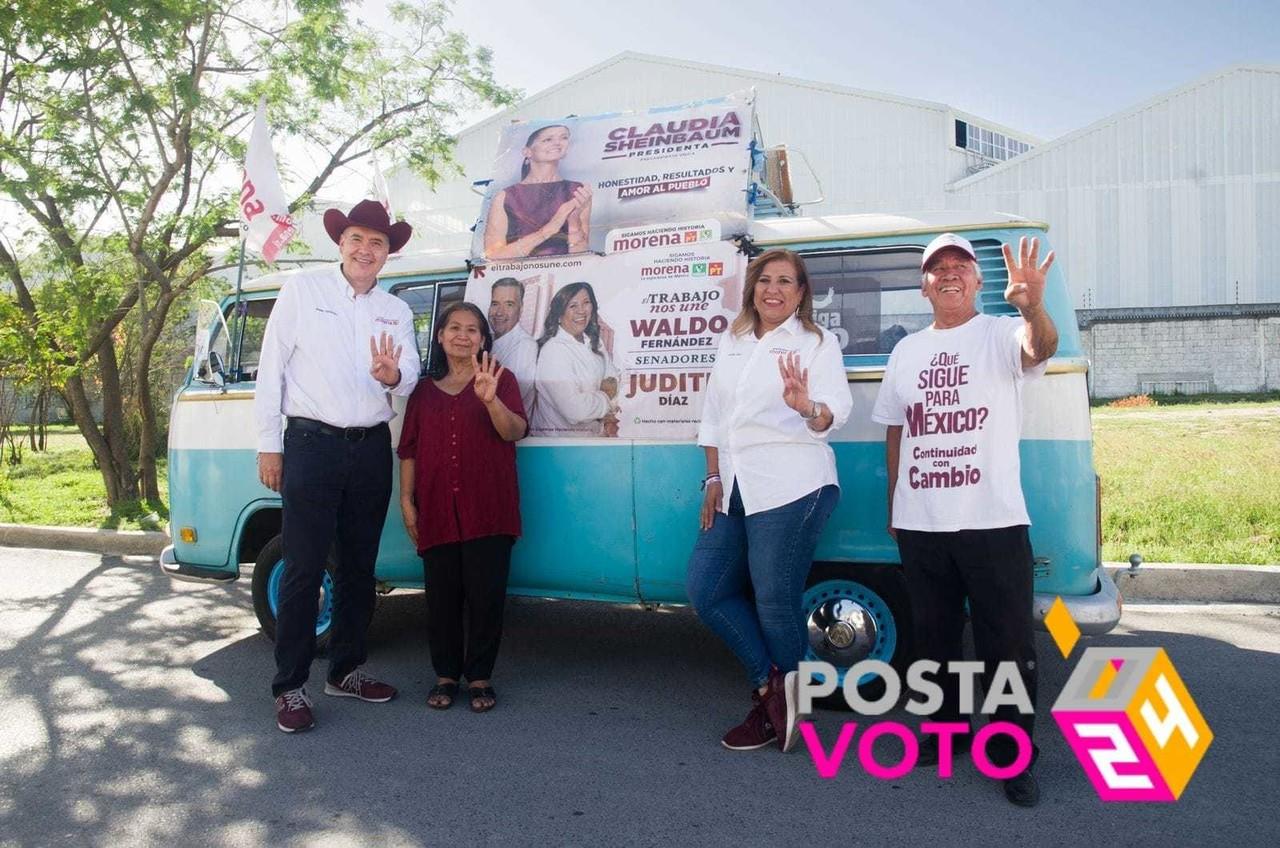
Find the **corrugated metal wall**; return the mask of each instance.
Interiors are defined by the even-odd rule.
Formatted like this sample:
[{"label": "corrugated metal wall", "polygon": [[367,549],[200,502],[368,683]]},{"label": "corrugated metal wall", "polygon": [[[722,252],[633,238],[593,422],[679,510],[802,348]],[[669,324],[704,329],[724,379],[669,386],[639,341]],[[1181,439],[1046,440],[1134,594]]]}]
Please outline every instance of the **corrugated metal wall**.
[{"label": "corrugated metal wall", "polygon": [[[945,185],[965,175],[974,158],[954,147],[954,113],[943,105],[856,92],[701,65],[626,55],[589,75],[522,103],[518,115],[534,118],[597,114],[715,97],[754,86],[757,91],[757,113],[766,145],[784,143],[804,151],[820,180],[827,202],[807,209],[813,214],[944,209]],[[418,247],[466,248],[479,207],[479,197],[470,190],[471,180],[488,178],[501,126],[510,115],[474,127],[459,138],[456,155],[468,175],[431,191],[415,179],[398,172],[390,189],[399,208],[422,234]],[[797,199],[812,197],[817,187],[800,172],[794,180]]]},{"label": "corrugated metal wall", "polygon": [[1194,83],[962,181],[945,195],[948,207],[1015,213],[1047,222],[1079,308],[1096,308],[1280,302],[1280,69],[1240,67]]}]

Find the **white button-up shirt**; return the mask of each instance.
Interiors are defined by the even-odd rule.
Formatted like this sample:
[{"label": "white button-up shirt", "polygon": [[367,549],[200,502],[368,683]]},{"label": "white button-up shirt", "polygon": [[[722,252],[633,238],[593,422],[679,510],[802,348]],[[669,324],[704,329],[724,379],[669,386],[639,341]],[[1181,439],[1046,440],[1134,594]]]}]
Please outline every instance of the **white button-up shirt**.
[{"label": "white button-up shirt", "polygon": [[494,340],[492,351],[494,358],[516,378],[527,417],[531,414],[534,406],[536,370],[538,350],[536,341],[518,324],[505,334]]},{"label": "white button-up shirt", "polygon": [[601,435],[603,430],[602,418],[613,408],[610,399],[600,386],[606,377],[617,378],[618,373],[601,346],[601,354],[591,350],[590,338],[584,334],[581,342],[562,327],[540,349],[536,370],[537,401],[532,416],[530,429],[536,435],[569,435],[586,434]]},{"label": "white button-up shirt", "polygon": [[[417,383],[420,366],[411,310],[405,302],[375,286],[358,296],[336,265],[288,277],[268,319],[259,363],[255,396],[259,452],[282,452],[283,416],[312,418],[336,427],[367,427],[388,421],[394,416],[389,395],[409,396]],[[390,390],[371,376],[370,338],[380,339],[386,331],[402,349],[399,358],[400,382]]]},{"label": "white button-up shirt", "polygon": [[[718,449],[719,467],[724,491],[721,508],[726,513],[735,481],[747,515],[783,506],[823,486],[838,483],[834,454],[826,438],[845,423],[853,406],[838,340],[823,328],[820,336],[806,329],[794,315],[758,340],[751,329],[739,337],[728,330],[722,336],[703,409],[697,444]],[[778,359],[791,351],[799,353],[801,369],[807,368],[810,400],[825,404],[834,418],[830,428],[815,433],[795,410],[785,404]]]}]

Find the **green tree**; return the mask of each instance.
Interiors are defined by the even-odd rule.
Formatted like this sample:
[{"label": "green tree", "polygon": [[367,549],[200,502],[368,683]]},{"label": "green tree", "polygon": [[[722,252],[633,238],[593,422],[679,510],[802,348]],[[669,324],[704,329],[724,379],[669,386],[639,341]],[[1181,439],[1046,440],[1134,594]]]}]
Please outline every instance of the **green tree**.
[{"label": "green tree", "polygon": [[[299,143],[324,155],[290,208],[300,210],[342,168],[379,150],[383,159],[404,162],[430,182],[454,168],[449,127],[467,110],[510,103],[516,93],[493,82],[490,53],[447,29],[447,2],[395,3],[396,36],[380,34],[355,17],[341,0],[141,0],[105,3],[76,0],[18,0],[0,9],[0,199],[9,198],[23,212],[19,227],[5,210],[9,245],[0,239],[0,271],[12,287],[1,315],[4,356],[20,352],[51,374],[102,470],[110,506],[137,499],[159,500],[155,460],[161,446],[152,386],[152,356],[173,305],[214,267],[216,250],[235,238],[240,167],[254,106],[265,95],[279,151]],[[137,343],[125,362],[120,347],[131,332]],[[95,393],[102,404],[100,423],[92,413]]]}]

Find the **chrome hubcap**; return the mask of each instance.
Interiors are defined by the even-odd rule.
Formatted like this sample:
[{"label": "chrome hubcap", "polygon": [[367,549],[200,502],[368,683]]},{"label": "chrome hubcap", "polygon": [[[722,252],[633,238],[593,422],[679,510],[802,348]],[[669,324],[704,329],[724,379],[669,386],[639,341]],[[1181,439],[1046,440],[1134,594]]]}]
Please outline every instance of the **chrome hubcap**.
[{"label": "chrome hubcap", "polygon": [[878,627],[874,618],[865,607],[850,598],[835,598],[824,601],[811,612],[807,621],[808,640],[810,648],[817,657],[839,667],[848,667],[871,654],[879,637]]}]

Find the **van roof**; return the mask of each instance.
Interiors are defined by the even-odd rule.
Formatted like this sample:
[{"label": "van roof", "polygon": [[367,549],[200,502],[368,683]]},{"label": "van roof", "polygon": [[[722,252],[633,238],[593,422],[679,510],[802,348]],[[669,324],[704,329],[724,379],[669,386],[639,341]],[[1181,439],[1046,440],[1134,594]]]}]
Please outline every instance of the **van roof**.
[{"label": "van roof", "polygon": [[[813,217],[781,217],[751,221],[749,232],[754,244],[772,245],[882,236],[893,236],[1007,227],[1026,227],[1048,230],[1048,225],[1015,215],[964,210],[944,210],[932,212],[898,214],[868,213]],[[466,271],[469,254],[468,250],[425,250],[390,256],[381,278]],[[264,275],[244,282],[243,290],[247,292],[275,289],[290,277],[310,270],[304,267]]]}]

